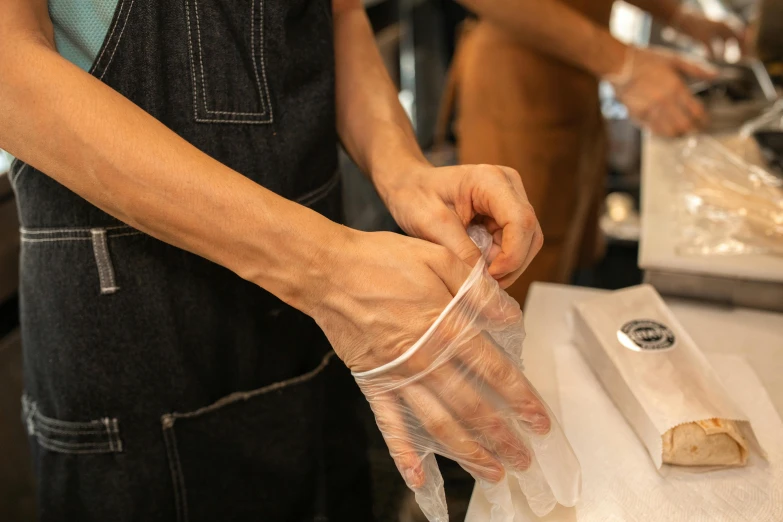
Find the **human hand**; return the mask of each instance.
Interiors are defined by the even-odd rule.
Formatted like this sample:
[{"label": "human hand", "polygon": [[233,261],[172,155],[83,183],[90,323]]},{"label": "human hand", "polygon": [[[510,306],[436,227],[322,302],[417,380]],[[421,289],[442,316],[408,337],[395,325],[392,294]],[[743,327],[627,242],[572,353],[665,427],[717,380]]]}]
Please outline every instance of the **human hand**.
[{"label": "human hand", "polygon": [[742,50],[745,46],[745,30],[732,27],[728,22],[710,20],[697,10],[682,7],[670,22],[673,27],[689,37],[705,46],[709,57],[713,59],[722,55],[728,41],[735,40]]},{"label": "human hand", "polygon": [[683,80],[683,76],[705,79],[715,78],[716,71],[706,65],[695,62],[674,52],[661,49],[645,49],[632,47],[628,49],[625,65],[620,73],[604,77],[614,86],[618,97],[627,107],[631,118],[650,129],[657,134],[668,137],[680,136],[704,127],[707,123],[708,119],[704,106],[690,91]]},{"label": "human hand", "polygon": [[491,165],[462,165],[436,168],[428,164],[419,164],[412,168],[402,169],[396,175],[383,177],[384,183],[379,190],[388,208],[399,225],[407,234],[447,247],[471,267],[480,259],[480,252],[468,236],[466,229],[471,222],[481,223],[492,235],[494,242],[489,258],[491,262],[488,272],[505,288],[512,284],[527,267],[543,245],[543,234],[533,209],[528,200],[519,174],[511,168]]},{"label": "human hand", "polygon": [[[557,501],[572,506],[579,494],[579,464],[553,416],[522,373],[520,354],[524,335],[520,306],[500,289],[496,281],[489,276],[483,259],[465,276],[463,263],[446,248],[391,234],[356,234],[358,251],[372,254],[353,258],[360,273],[335,270],[336,284],[323,300],[325,307],[314,314],[342,359],[353,370],[357,381],[370,403],[394,461],[430,522],[448,521],[442,479],[433,454],[437,453],[457,461],[477,479],[494,507],[492,522],[510,522],[514,517],[509,480],[517,481],[537,514],[549,512]],[[483,252],[488,253],[493,239],[483,230],[480,239]],[[349,300],[334,296],[340,293],[350,294]]]}]

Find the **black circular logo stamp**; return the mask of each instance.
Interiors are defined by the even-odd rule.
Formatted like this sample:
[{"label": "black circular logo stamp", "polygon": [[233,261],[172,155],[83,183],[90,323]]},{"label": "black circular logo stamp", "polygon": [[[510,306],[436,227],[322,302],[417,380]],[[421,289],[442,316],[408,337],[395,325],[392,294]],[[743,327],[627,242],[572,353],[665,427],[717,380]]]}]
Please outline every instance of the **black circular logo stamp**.
[{"label": "black circular logo stamp", "polygon": [[665,325],[655,321],[649,320],[634,320],[623,325],[620,332],[618,332],[618,338],[623,345],[633,350],[640,351],[648,351],[665,350],[673,347],[675,340],[674,333]]}]

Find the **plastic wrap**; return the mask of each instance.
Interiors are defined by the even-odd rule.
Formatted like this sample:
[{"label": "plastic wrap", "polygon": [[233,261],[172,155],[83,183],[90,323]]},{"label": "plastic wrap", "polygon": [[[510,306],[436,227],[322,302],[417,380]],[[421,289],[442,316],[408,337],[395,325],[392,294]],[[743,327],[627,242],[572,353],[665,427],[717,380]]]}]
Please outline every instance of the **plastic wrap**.
[{"label": "plastic wrap", "polygon": [[765,168],[757,150],[743,136],[718,140],[707,135],[689,138],[683,148],[679,164],[681,184],[678,190],[679,199],[676,204],[680,210],[681,237],[678,247],[679,253],[689,255],[783,254],[783,180]]},{"label": "plastic wrap", "polygon": [[[580,495],[581,476],[578,462],[553,414],[524,375],[520,355],[525,334],[521,310],[488,273],[486,260],[481,259],[457,294],[424,336],[400,357],[374,370],[353,374],[372,407],[379,427],[401,474],[430,522],[448,522],[443,480],[436,463],[435,453],[454,460],[475,477],[492,505],[491,522],[518,522],[512,503],[512,488],[518,484],[536,515],[546,514],[558,503],[573,506]],[[484,228],[472,227],[469,232],[486,257],[493,239]]]}]

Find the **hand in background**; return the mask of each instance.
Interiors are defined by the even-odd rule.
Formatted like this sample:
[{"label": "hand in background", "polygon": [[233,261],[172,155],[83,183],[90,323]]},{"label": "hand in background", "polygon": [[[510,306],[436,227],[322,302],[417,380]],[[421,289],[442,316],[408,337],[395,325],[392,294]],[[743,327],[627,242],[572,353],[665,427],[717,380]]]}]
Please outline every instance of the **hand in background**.
[{"label": "hand in background", "polygon": [[728,22],[711,20],[698,11],[685,8],[682,8],[671,21],[672,26],[684,34],[701,43],[706,47],[709,58],[714,59],[721,56],[722,52],[716,52],[716,47],[721,50],[725,48],[727,42],[734,39],[742,50],[745,45],[745,30],[734,28]]},{"label": "hand in background", "polygon": [[632,119],[645,126],[657,134],[668,137],[680,136],[703,128],[708,122],[707,114],[702,103],[691,92],[684,81],[685,77],[708,79],[714,78],[717,73],[705,64],[700,64],[672,51],[652,48],[648,49],[630,47],[627,52],[626,61],[620,73],[606,77],[614,87],[618,97],[626,106]]}]

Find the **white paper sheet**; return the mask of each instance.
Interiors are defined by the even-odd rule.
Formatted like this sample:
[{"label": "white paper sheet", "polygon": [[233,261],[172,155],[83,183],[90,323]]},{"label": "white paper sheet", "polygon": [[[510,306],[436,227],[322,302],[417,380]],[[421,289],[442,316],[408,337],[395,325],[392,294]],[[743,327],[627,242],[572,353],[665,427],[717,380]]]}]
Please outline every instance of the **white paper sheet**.
[{"label": "white paper sheet", "polygon": [[573,513],[564,514],[569,520],[574,514],[576,522],[672,522],[678,521],[731,522],[783,522],[783,425],[764,388],[744,359],[734,356],[710,354],[708,359],[727,388],[732,390],[733,398],[749,418],[759,442],[767,451],[768,463],[752,452],[747,467],[699,473],[685,472],[666,467],[664,476],[656,470],[645,448],[607,394],[577,349],[570,343],[554,347],[561,404],[561,423],[581,463],[583,472],[583,494]]},{"label": "white paper sheet", "polygon": [[713,371],[704,355],[652,286],[639,285],[610,293],[576,304],[574,316],[574,341],[603,384],[606,391],[645,444],[656,467],[662,467],[662,436],[669,430],[681,424],[717,418],[736,421],[753,451],[764,454],[753,434],[752,425],[732,398],[733,390]]}]

